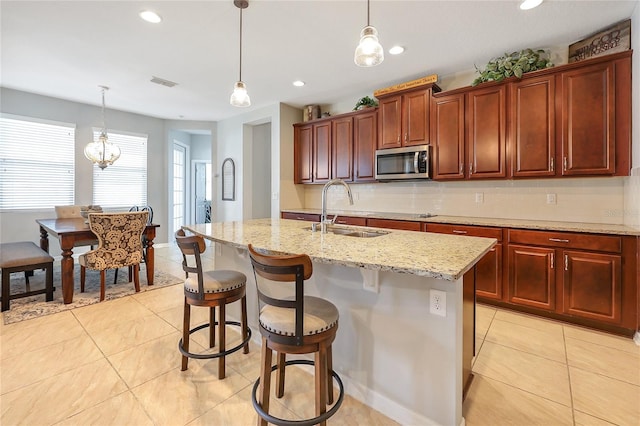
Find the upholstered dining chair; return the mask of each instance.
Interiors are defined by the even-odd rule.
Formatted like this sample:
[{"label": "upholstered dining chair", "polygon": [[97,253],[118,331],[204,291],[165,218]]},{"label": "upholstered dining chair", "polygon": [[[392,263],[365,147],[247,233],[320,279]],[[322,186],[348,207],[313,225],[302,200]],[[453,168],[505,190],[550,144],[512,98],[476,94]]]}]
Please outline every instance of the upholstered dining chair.
[{"label": "upholstered dining chair", "polygon": [[[149,213],[147,224],[151,224],[153,220],[153,209],[148,205],[139,206],[134,204],[129,210],[129,212],[146,211]],[[143,261],[146,265],[147,260],[147,256],[148,242],[146,235],[143,233],[142,237]],[[118,269],[116,269],[114,275],[114,284],[116,284],[118,279]],[[132,267],[128,267],[129,281],[131,281],[132,277]]]},{"label": "upholstered dining chair", "polygon": [[86,272],[86,268],[100,271],[101,277],[101,286],[100,301],[105,299],[105,288],[106,270],[133,266],[133,279],[136,293],[140,291],[139,280],[139,265],[142,259],[142,242],[141,237],[147,223],[148,211],[142,212],[110,213],[89,213],[89,224],[91,231],[98,236],[98,245],[96,249],[80,255],[79,260],[81,267],[81,291],[84,291]]}]

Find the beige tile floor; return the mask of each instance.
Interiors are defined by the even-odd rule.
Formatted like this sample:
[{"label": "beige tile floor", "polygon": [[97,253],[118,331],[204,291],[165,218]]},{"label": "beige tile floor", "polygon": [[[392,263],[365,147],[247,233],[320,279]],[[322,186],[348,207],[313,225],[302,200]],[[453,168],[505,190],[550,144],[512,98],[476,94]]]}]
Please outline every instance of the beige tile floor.
[{"label": "beige tile floor", "polygon": [[[182,309],[182,287],[178,285],[10,325],[0,325],[0,425],[254,425],[256,418],[250,399],[251,387],[259,371],[260,348],[252,344],[249,356],[238,352],[227,359],[227,379],[217,380],[217,361],[190,360],[189,371],[181,372],[177,343],[180,337]],[[466,425],[640,425],[640,349],[631,340],[486,306],[478,306],[476,335],[477,353],[474,364],[475,379],[463,407]],[[313,413],[313,387],[310,375],[292,368],[287,377],[287,394],[272,404],[273,415],[298,420]],[[397,425],[391,419],[347,396],[343,405],[329,423],[336,425]],[[180,257],[176,247],[156,247],[156,265],[165,271],[181,277]],[[205,351],[206,338],[203,333],[194,335],[192,349]],[[193,321],[203,321],[207,310],[194,308]],[[209,257],[206,263],[211,267],[214,261]]]}]

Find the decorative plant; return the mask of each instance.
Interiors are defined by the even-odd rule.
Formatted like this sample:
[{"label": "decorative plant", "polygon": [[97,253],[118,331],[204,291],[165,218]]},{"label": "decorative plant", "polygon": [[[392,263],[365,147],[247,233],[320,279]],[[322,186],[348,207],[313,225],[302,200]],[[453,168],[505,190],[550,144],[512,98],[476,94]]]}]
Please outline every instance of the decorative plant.
[{"label": "decorative plant", "polygon": [[378,106],[378,102],[376,101],[372,98],[368,96],[367,96],[360,98],[356,104],[353,110],[355,111],[360,109],[363,108],[374,107]]},{"label": "decorative plant", "polygon": [[550,60],[550,52],[541,49],[535,50],[529,48],[515,52],[490,60],[483,71],[475,67],[480,76],[471,83],[473,87],[483,82],[492,81],[500,81],[506,78],[514,76],[520,78],[525,73],[555,66]]}]

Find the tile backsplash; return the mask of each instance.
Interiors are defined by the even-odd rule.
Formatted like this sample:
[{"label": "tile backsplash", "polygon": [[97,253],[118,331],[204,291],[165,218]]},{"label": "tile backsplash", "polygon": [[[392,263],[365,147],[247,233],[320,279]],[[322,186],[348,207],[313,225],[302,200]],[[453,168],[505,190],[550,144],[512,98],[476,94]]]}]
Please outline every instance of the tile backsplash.
[{"label": "tile backsplash", "polygon": [[[337,210],[406,213],[430,213],[439,215],[468,216],[513,219],[520,219],[622,224],[638,227],[638,209],[640,186],[640,176],[623,177],[548,179],[524,180],[505,180],[469,182],[437,182],[433,181],[360,184],[351,184],[355,205],[349,205],[344,188],[336,185],[328,189],[327,208]],[[321,208],[322,185],[305,185],[305,208]],[[637,195],[633,200],[632,192]]]}]

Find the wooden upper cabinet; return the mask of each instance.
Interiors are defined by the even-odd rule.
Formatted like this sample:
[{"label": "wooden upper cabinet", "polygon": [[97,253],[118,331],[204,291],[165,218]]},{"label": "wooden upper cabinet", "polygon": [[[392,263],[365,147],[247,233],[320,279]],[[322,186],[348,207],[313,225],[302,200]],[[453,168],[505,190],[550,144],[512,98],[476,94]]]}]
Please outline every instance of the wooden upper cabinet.
[{"label": "wooden upper cabinet", "polygon": [[331,121],[332,130],[331,149],[332,178],[339,178],[350,182],[353,178],[353,117],[349,116],[335,119]]},{"label": "wooden upper cabinet", "polygon": [[465,126],[464,93],[432,98],[431,102],[430,135],[432,149],[431,153],[432,159],[432,178],[437,180],[452,179],[465,179]]},{"label": "wooden upper cabinet", "polygon": [[402,95],[379,99],[379,120],[378,149],[395,148],[401,147],[402,121]]},{"label": "wooden upper cabinet", "polygon": [[470,90],[467,94],[467,163],[468,179],[498,178],[506,178],[506,87],[502,85],[493,85],[489,87]]},{"label": "wooden upper cabinet", "polygon": [[582,175],[615,174],[615,95],[614,64],[610,62],[605,62],[566,71],[561,74],[562,126],[562,175]]},{"label": "wooden upper cabinet", "polygon": [[354,124],[354,153],[353,180],[357,182],[368,181],[375,181],[375,151],[377,147],[377,137],[378,133],[377,122],[377,110],[361,113],[353,116]]},{"label": "wooden upper cabinet", "polygon": [[297,126],[295,127],[294,136],[294,183],[309,183],[313,182],[313,127],[310,123],[309,125]]},{"label": "wooden upper cabinet", "polygon": [[511,177],[532,177],[555,176],[556,163],[555,156],[556,135],[555,116],[555,75],[549,75],[510,83],[510,131]]},{"label": "wooden upper cabinet", "polygon": [[418,89],[409,89],[400,94],[390,95],[381,95],[379,101],[379,126],[378,149],[395,148],[428,144],[430,139],[430,113],[431,93],[441,91],[438,86],[431,84]]},{"label": "wooden upper cabinet", "polygon": [[425,89],[411,92],[403,95],[402,100],[403,113],[402,130],[403,134],[401,136],[403,146],[411,146],[429,144],[429,110],[431,94],[431,89]]},{"label": "wooden upper cabinet", "polygon": [[314,165],[314,182],[325,182],[331,179],[331,121],[326,121],[324,122],[313,125]]}]

